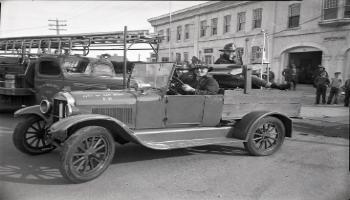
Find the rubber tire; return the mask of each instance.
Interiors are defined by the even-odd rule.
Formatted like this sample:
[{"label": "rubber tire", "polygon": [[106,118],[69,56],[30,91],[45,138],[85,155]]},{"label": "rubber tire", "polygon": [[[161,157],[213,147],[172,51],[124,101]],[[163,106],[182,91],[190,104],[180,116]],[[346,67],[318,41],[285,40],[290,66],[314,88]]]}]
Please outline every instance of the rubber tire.
[{"label": "rubber tire", "polygon": [[[62,150],[60,154],[61,160],[60,172],[66,179],[73,183],[81,183],[93,180],[102,174],[108,167],[114,156],[115,150],[115,143],[113,138],[109,132],[105,128],[97,126],[90,126],[79,129],[68,138],[65,142]],[[76,149],[79,145],[84,139],[93,136],[97,135],[101,135],[105,137],[107,141],[109,148],[109,154],[107,160],[103,164],[103,165],[99,170],[94,173],[87,176],[79,176],[74,173],[70,165],[70,160],[72,156]]]},{"label": "rubber tire", "polygon": [[57,147],[53,146],[53,145],[48,148],[42,149],[34,149],[27,144],[25,139],[26,135],[26,132],[31,125],[38,121],[43,119],[36,115],[30,115],[28,116],[22,117],[20,121],[16,126],[13,133],[12,139],[14,144],[17,149],[24,153],[31,155],[37,155],[44,154],[50,152]]},{"label": "rubber tire", "polygon": [[[285,127],[282,121],[275,117],[269,116],[268,116],[261,119],[250,128],[249,134],[247,142],[244,142],[244,146],[245,148],[249,153],[250,154],[254,156],[266,156],[271,155],[276,152],[280,148],[284,141],[285,137]],[[255,130],[263,124],[268,122],[273,123],[276,127],[280,134],[279,139],[278,137],[277,143],[273,149],[266,151],[261,151],[256,148],[253,141]]]}]

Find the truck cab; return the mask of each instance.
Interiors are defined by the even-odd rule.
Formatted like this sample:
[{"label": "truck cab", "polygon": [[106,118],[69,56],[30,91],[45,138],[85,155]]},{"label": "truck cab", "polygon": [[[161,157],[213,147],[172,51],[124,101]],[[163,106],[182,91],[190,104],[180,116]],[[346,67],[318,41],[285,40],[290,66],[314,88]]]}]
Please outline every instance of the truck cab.
[{"label": "truck cab", "polygon": [[46,55],[33,59],[28,59],[24,62],[13,61],[16,58],[12,58],[12,63],[3,64],[0,66],[0,70],[3,77],[0,87],[0,100],[1,108],[16,109],[24,106],[28,106],[39,103],[43,99],[52,99],[55,93],[62,90],[80,90],[103,89],[123,89],[123,77],[119,74],[118,76],[115,72],[113,64],[109,61],[104,59],[93,58],[73,55]]}]

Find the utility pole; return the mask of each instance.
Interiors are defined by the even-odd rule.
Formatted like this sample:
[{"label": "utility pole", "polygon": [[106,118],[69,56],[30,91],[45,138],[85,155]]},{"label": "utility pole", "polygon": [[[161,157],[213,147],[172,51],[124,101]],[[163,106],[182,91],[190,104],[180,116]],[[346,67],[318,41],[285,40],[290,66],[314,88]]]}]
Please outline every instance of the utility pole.
[{"label": "utility pole", "polygon": [[60,31],[66,31],[67,29],[60,28],[60,27],[67,26],[67,24],[62,24],[62,22],[66,22],[66,20],[58,20],[57,18],[54,20],[50,20],[50,19],[47,21],[51,22],[55,22],[55,24],[49,24],[49,27],[56,27],[54,28],[49,28],[49,30],[56,30],[56,34],[59,35],[60,33]]}]

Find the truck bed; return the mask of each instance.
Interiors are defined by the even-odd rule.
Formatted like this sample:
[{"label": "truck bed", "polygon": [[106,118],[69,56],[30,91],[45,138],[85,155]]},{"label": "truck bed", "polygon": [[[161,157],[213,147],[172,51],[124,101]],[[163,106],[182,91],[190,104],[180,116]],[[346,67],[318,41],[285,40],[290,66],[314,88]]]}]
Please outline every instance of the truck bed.
[{"label": "truck bed", "polygon": [[222,117],[223,120],[235,119],[239,119],[250,112],[258,110],[263,110],[279,112],[284,114],[289,117],[299,117],[301,106],[301,100],[302,92],[298,91],[286,91],[270,89],[254,89],[250,90],[248,94],[244,94],[242,89],[237,89],[233,90],[225,90]]}]

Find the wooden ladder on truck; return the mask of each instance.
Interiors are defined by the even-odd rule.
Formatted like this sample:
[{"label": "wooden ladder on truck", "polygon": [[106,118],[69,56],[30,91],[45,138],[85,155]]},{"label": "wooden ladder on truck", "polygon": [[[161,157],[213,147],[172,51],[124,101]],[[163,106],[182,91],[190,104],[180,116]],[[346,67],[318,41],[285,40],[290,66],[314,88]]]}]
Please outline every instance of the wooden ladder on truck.
[{"label": "wooden ladder on truck", "polygon": [[[124,31],[112,32],[91,33],[75,34],[57,35],[35,36],[0,38],[0,55],[5,55],[39,56],[45,54],[61,55],[62,54],[79,54],[86,56],[91,51],[127,50],[152,50],[158,56],[159,43],[162,37],[150,34],[148,30],[136,30],[126,31],[126,28]],[[135,44],[141,44],[139,43],[148,44],[149,48],[130,48]]]}]

